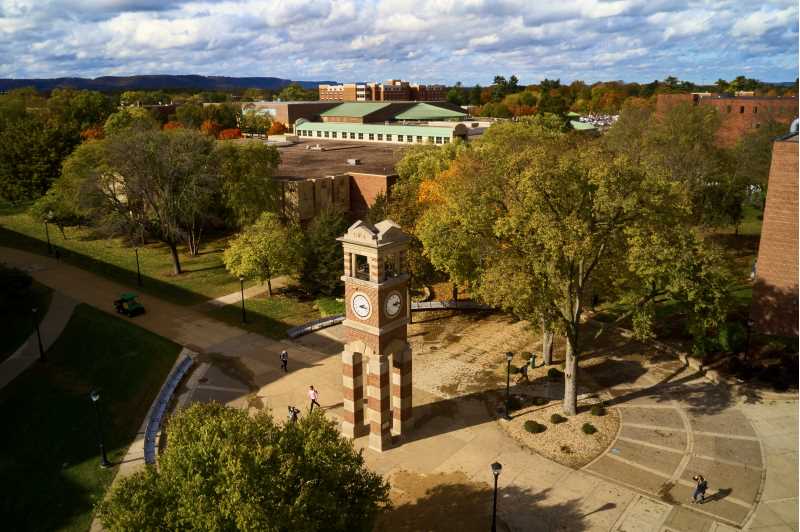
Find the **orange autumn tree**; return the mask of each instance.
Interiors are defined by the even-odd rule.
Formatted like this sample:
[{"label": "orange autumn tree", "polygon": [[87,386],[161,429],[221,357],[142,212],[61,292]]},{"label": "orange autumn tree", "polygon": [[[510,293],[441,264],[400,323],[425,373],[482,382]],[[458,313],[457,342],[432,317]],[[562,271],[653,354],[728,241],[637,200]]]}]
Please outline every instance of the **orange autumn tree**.
[{"label": "orange autumn tree", "polygon": [[207,119],[202,122],[200,130],[207,135],[217,137],[221,130],[221,126],[217,122]]},{"label": "orange autumn tree", "polygon": [[286,133],[288,130],[286,126],[282,123],[278,121],[274,121],[271,125],[268,132],[269,135],[278,135]]},{"label": "orange autumn tree", "polygon": [[230,128],[222,130],[219,134],[217,138],[220,140],[226,140],[237,139],[242,138],[242,131],[238,128]]},{"label": "orange autumn tree", "polygon": [[96,140],[104,138],[104,128],[100,125],[90,127],[84,130],[80,133],[81,138],[85,141]]},{"label": "orange autumn tree", "polygon": [[168,122],[163,126],[162,130],[168,131],[182,128],[183,126],[180,122],[170,121],[172,122]]}]

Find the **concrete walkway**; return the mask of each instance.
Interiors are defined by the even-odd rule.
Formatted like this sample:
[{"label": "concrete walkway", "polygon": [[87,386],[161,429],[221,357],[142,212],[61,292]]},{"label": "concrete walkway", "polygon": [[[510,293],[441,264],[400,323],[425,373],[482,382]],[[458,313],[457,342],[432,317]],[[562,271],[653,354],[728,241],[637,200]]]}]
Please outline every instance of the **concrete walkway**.
[{"label": "concrete walkway", "polygon": [[[43,348],[47,352],[61,334],[69,321],[77,301],[55,290],[53,294],[47,313],[39,324]],[[40,358],[36,331],[34,330],[30,337],[8,358],[0,364],[0,390],[4,387]]]}]

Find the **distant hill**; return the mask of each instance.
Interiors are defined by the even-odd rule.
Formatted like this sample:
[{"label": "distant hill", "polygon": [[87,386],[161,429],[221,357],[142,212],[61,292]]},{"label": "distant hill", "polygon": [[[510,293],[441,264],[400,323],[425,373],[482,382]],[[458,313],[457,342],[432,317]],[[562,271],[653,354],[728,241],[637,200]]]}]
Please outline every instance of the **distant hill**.
[{"label": "distant hill", "polygon": [[[0,79],[0,91],[32,86],[39,90],[49,91],[55,88],[66,87],[104,91],[147,90],[175,89],[212,90],[225,90],[250,88],[267,89],[280,89],[295,82],[291,80],[272,77],[233,77],[189,75],[140,75],[136,76],[105,76],[92,79],[68,77],[61,78],[25,79]],[[295,81],[304,88],[315,88],[321,83],[336,83],[332,81]]]}]

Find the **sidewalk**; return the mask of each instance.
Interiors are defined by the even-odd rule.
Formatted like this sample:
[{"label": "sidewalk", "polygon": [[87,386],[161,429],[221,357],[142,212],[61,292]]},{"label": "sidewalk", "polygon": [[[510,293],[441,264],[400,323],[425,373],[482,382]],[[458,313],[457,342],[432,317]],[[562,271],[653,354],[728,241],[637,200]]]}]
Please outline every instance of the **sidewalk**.
[{"label": "sidewalk", "polygon": [[[44,350],[48,351],[61,334],[69,321],[77,301],[56,290],[53,294],[51,303],[45,316],[39,326]],[[38,339],[35,329],[30,337],[10,357],[0,364],[0,390],[31,365],[39,359]]]}]

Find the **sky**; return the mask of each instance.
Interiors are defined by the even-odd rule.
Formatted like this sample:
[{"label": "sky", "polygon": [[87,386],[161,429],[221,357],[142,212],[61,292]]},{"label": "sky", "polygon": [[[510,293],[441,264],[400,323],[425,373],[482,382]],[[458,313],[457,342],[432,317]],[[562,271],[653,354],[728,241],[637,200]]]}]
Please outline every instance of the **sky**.
[{"label": "sky", "polygon": [[495,75],[516,75],[523,84],[536,83],[544,78],[587,81],[618,80],[646,82],[671,76],[704,84],[743,75],[766,81],[793,81],[798,75],[798,0],[203,0],[0,0],[0,78],[22,78],[151,74],[190,74],[236,76],[271,76],[298,80],[373,81],[398,78],[424,83],[490,84]]}]

